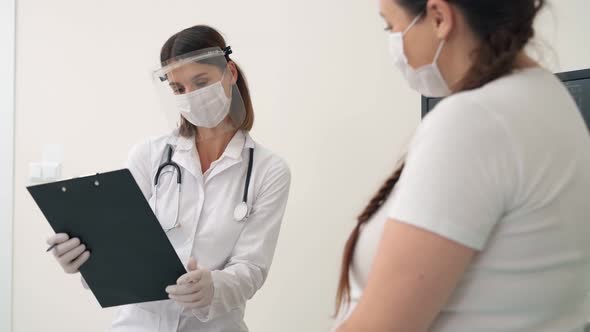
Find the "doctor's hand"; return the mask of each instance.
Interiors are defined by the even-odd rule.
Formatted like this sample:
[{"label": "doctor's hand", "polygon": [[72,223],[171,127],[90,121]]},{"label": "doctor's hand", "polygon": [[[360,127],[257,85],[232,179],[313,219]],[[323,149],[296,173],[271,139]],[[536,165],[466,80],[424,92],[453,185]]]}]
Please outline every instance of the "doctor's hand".
[{"label": "doctor's hand", "polygon": [[176,285],[167,286],[166,291],[169,295],[169,298],[175,301],[183,307],[193,309],[207,307],[212,303],[214,292],[214,287],[211,273],[208,269],[198,267],[195,259],[191,257],[188,264],[188,272],[179,278]]},{"label": "doctor's hand", "polygon": [[86,250],[86,246],[80,242],[79,238],[69,238],[68,234],[63,233],[59,233],[52,236],[47,239],[47,244],[51,246],[57,243],[57,246],[52,249],[52,253],[65,272],[70,274],[77,273],[81,265],[85,263],[90,258],[90,252]]}]

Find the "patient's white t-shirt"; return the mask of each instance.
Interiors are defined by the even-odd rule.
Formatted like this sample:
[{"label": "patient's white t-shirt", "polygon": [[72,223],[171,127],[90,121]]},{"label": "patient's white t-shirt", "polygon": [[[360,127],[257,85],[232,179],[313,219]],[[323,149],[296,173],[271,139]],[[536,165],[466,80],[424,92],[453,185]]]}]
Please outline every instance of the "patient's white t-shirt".
[{"label": "patient's white t-shirt", "polygon": [[[588,318],[588,293],[590,289],[590,135],[577,106],[567,90],[554,75],[540,68],[533,68],[519,71],[474,90],[456,94],[445,99],[423,120],[409,149],[406,167],[393,195],[381,212],[370,221],[382,229],[383,219],[395,219],[435,233],[479,251],[448,303],[434,323],[431,332],[518,332],[581,331]],[[374,232],[372,238],[361,235],[351,268],[353,305],[361,295],[381,232]],[[370,253],[363,256],[359,250]]]}]

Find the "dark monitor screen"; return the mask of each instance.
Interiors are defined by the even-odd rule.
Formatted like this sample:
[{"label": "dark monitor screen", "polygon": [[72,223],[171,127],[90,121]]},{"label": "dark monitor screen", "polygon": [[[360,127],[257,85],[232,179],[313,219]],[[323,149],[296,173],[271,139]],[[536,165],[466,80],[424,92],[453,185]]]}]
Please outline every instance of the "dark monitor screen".
[{"label": "dark monitor screen", "polygon": [[563,82],[569,90],[576,102],[588,127],[590,128],[590,73],[586,78],[574,80],[566,81]]},{"label": "dark monitor screen", "polygon": [[[581,70],[561,73],[555,75],[562,80],[564,84],[569,90],[576,102],[588,127],[590,128],[590,69]],[[422,97],[422,117],[424,117],[428,112],[434,108],[441,98],[432,98]]]}]

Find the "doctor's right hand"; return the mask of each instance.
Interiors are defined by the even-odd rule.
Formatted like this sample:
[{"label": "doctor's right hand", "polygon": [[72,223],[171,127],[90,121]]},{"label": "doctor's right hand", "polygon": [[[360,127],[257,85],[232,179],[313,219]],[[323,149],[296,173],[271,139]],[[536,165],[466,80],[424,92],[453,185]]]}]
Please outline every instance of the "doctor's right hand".
[{"label": "doctor's right hand", "polygon": [[70,239],[68,234],[63,233],[59,233],[52,236],[47,239],[47,243],[49,246],[56,244],[58,245],[52,249],[52,253],[65,272],[70,274],[77,273],[81,265],[85,263],[90,258],[90,253],[77,237]]}]

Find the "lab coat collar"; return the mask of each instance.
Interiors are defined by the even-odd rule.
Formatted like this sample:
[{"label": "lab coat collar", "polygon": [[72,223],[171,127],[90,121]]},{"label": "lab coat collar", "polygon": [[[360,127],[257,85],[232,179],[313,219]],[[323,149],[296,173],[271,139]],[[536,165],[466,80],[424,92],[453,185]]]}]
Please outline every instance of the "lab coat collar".
[{"label": "lab coat collar", "polygon": [[[221,156],[226,156],[235,159],[239,159],[244,149],[255,148],[255,143],[247,131],[239,130],[230,141],[224,152]],[[194,149],[195,145],[194,140],[194,136],[188,137],[184,137],[176,134],[177,138],[175,144],[175,151],[188,150]]]},{"label": "lab coat collar", "polygon": [[192,150],[194,147],[194,136],[186,137],[182,137],[184,136],[177,135],[177,139],[175,143],[175,151],[183,151]]},{"label": "lab coat collar", "polygon": [[194,148],[193,137],[186,137],[178,136],[175,141],[170,142],[174,148],[174,152],[172,160],[185,169],[195,178],[201,178],[202,176],[201,168],[199,158],[198,158],[196,149]]},{"label": "lab coat collar", "polygon": [[255,148],[255,144],[256,145],[254,141],[251,137],[249,133],[249,132],[244,131],[244,134],[246,139],[245,146],[244,148],[247,149],[251,148]]},{"label": "lab coat collar", "polygon": [[241,130],[237,132],[229,143],[222,155],[223,157],[227,157],[236,160],[241,160],[242,154],[244,150],[255,146],[254,142],[250,136],[246,131]]},{"label": "lab coat collar", "polygon": [[[230,141],[220,159],[218,160],[219,164],[209,177],[211,177],[238,162],[242,161],[243,151],[247,149],[255,147],[255,143],[247,131],[239,130]],[[172,159],[184,168],[195,177],[202,177],[201,167],[194,141],[194,137],[184,137],[177,135],[176,138],[176,142],[171,142],[174,146],[175,152]]]},{"label": "lab coat collar", "polygon": [[243,158],[243,153],[246,149],[250,147],[254,147],[254,142],[245,131],[238,131],[234,136],[226,148],[224,152],[220,158],[212,164],[209,175],[205,178],[207,183],[209,180],[233,166],[242,162]]}]

